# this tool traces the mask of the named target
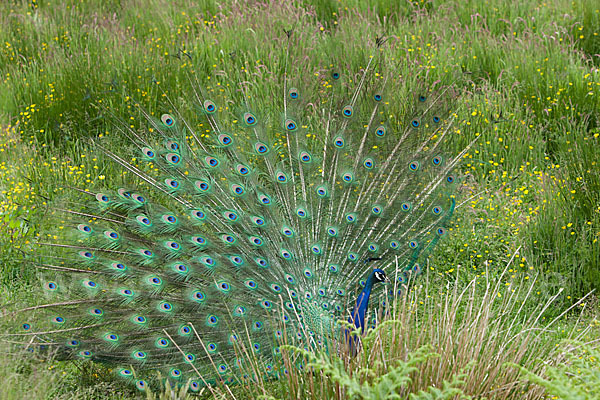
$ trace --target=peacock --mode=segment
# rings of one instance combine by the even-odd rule
[[[57,348],[61,357],[106,363],[119,375],[142,391],[150,385],[156,371],[196,393],[205,385],[253,378],[243,366],[249,354],[263,362],[264,370],[252,372],[275,376],[285,373],[276,362],[284,342],[312,349],[335,351],[344,348],[354,356],[361,350],[360,338],[390,304],[424,268],[424,262],[447,231],[456,206],[459,177],[453,173],[473,142],[464,144],[456,124],[460,93],[455,82],[432,81],[424,67],[414,62],[410,74],[399,75],[394,61],[386,56],[385,39],[377,38],[363,67],[356,72],[325,64],[316,72],[303,71],[301,61],[292,61],[289,53],[291,30],[276,98],[261,99],[252,82],[202,83],[197,74],[188,74],[185,111],[178,98],[164,92],[155,112],[133,100],[131,121],[121,118],[105,104],[101,110],[123,145],[117,148],[97,139],[94,147],[131,178],[123,187],[98,190],[72,188],[69,199],[51,204],[52,233],[40,238],[40,250],[31,263],[44,274],[43,302],[10,312],[19,327],[6,335],[11,341]],[[402,94],[405,101],[397,105],[389,101],[389,93]],[[276,112],[259,106],[268,100],[279,106]],[[192,58],[185,52],[179,59]]]

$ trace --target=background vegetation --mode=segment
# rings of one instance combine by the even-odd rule
[[[377,36],[388,36],[393,43],[389,56],[397,59],[399,75],[414,61],[423,65],[432,79],[462,76],[468,94],[470,118],[464,125],[465,134],[482,136],[462,167],[469,176],[452,233],[429,261],[427,278],[394,308],[394,319],[403,323],[385,325],[371,334],[370,350],[353,361],[322,355],[309,356],[316,373],[248,387],[217,388],[205,395],[216,397],[335,398],[392,398],[394,393],[407,398],[454,398],[470,396],[493,398],[598,398],[597,385],[590,385],[598,376],[599,310],[597,296],[588,292],[600,289],[600,6],[594,0],[522,0],[514,3],[501,0],[474,1],[318,0],[260,2],[253,0],[168,0],[78,1],[3,1],[0,14],[0,304],[23,304],[34,300],[38,276],[21,261],[39,232],[43,207],[67,187],[113,186],[127,177],[92,149],[89,139],[101,136],[108,146],[123,145],[98,116],[99,102],[125,118],[133,97],[153,111],[160,102],[161,88],[186,104],[186,77],[192,67],[183,52],[193,56],[193,68],[204,84],[227,79],[255,82],[263,98],[270,98],[269,86],[279,81],[286,38],[283,29],[293,29],[304,45],[291,51],[304,55],[303,68],[310,72],[330,63],[355,71],[364,66]],[[136,394],[116,384],[103,366],[56,362],[37,354],[27,357],[7,346],[0,357],[0,398],[67,398],[130,398]],[[177,396],[168,387],[161,396]],[[390,337],[404,337],[402,343],[390,341]],[[12,322],[3,317],[0,328]]]

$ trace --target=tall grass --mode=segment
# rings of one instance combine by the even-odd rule
[[[561,344],[561,348],[554,352],[558,361],[555,366],[549,366],[544,376],[539,376],[518,365],[512,365],[521,370],[529,381],[544,387],[550,395],[554,397],[574,399],[591,400],[598,398],[600,395],[600,376],[598,373],[598,363],[600,359],[600,353],[595,347],[575,341],[564,340]]]

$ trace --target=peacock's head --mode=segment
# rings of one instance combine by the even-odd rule
[[[373,270],[373,274],[375,282],[385,282],[389,281],[384,271],[381,269],[376,268],[376,269]]]

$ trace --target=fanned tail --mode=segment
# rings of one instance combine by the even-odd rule
[[[163,369],[169,378],[183,383],[190,379],[193,392],[208,383],[249,377],[242,364],[249,353],[265,361],[267,374],[277,373],[271,360],[278,357],[280,340],[285,336],[308,346],[323,346],[323,338],[335,329],[335,321],[346,318],[372,266],[362,261],[375,259],[395,282],[393,290],[399,290],[411,274],[420,274],[422,263],[445,233],[455,208],[454,192],[458,179],[452,172],[470,147],[453,156],[447,154],[452,144],[459,95],[453,85],[427,84],[424,76],[397,76],[378,39],[367,65],[354,75],[329,67],[291,77],[290,70],[302,71],[286,57],[277,113],[258,107],[269,102],[260,98],[261,89],[249,82],[229,82],[227,76],[204,88],[193,73],[189,75],[195,113],[188,115],[174,105],[178,102],[163,92],[164,113],[159,117],[134,102],[141,126],[111,116],[126,148],[116,150],[103,141],[95,145],[134,179],[130,186],[102,192],[79,191],[83,202],[64,204],[54,210],[60,236],[43,244],[35,266],[48,272],[43,292],[49,299],[47,303],[14,311],[23,322],[20,331],[9,336],[27,343],[31,338],[66,348],[70,357],[115,364],[120,375],[145,388],[152,370]],[[406,104],[389,104],[390,92],[405,93]],[[294,38],[286,32],[291,47]]]

